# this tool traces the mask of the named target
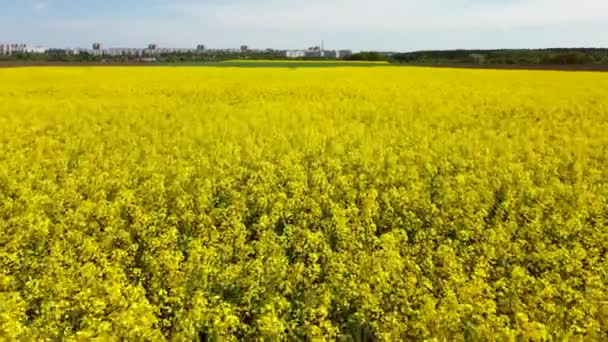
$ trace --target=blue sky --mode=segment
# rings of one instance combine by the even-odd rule
[[[113,47],[141,47],[153,42],[165,47],[190,47],[200,44],[218,48],[235,47],[244,44],[258,48],[300,48],[319,44],[323,38],[327,48],[351,48],[355,50],[382,50],[405,51],[424,49],[568,47],[608,47],[608,0],[318,0],[77,0],[0,0],[0,42],[25,42],[30,44],[57,47],[86,47],[96,40]]]

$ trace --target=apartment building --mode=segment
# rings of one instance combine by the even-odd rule
[[[4,43],[5,44],[0,44],[0,54],[3,55],[10,55],[20,53],[27,53],[28,46],[26,44]]]

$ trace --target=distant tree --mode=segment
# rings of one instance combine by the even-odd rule
[[[372,51],[368,52],[364,52],[356,53],[352,55],[345,58],[345,60],[356,61],[388,61],[389,59],[387,55],[378,52]]]
[[[574,48],[562,48],[556,49],[516,50],[459,50],[437,51],[421,51],[417,52],[396,54],[391,57],[391,61],[399,63],[422,64],[434,65],[443,64],[464,64],[479,63],[482,59],[484,64],[535,65],[544,64],[548,65],[553,64],[565,65],[570,64],[608,64],[608,49]]]
[[[569,52],[553,54],[546,56],[543,60],[543,64],[557,64],[561,65],[584,64],[588,64],[593,62],[593,58],[590,56],[582,52],[575,51],[573,52]]]

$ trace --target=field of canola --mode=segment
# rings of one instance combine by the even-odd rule
[[[460,70],[386,67],[374,68],[241,69],[237,68],[29,68],[0,70],[0,340],[199,340],[484,341],[608,340],[608,74],[517,71]]]

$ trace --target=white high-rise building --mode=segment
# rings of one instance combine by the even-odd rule
[[[352,51],[350,50],[339,50],[339,54],[340,58],[344,58],[352,56]]]
[[[0,44],[0,54],[3,55],[10,55],[18,53],[27,53],[28,51],[28,46],[25,44],[19,43],[21,44],[11,43],[7,43],[5,44]]]
[[[27,47],[26,50],[27,53],[41,54],[46,52],[48,48],[44,47],[36,46],[38,47]]]
[[[306,54],[304,50],[289,50],[285,51],[285,57],[290,58],[300,58],[305,57]]]

